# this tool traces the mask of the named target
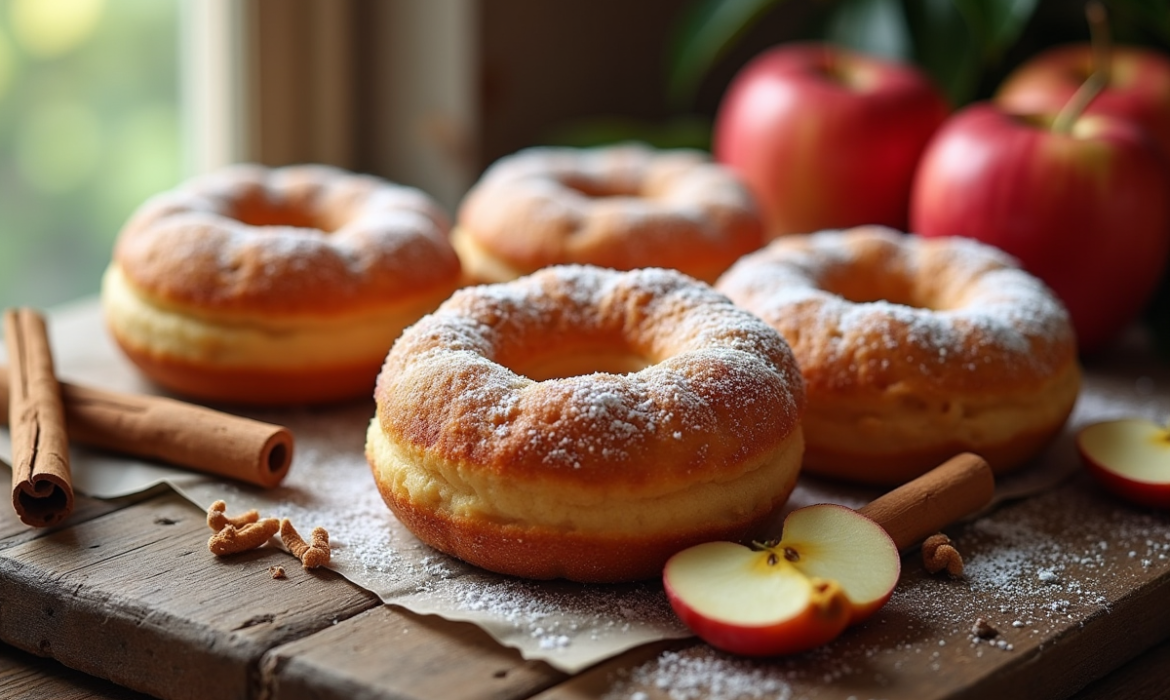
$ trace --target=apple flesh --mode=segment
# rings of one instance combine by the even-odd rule
[[[1013,114],[989,103],[977,103],[954,115],[932,139],[919,166],[911,199],[911,229],[924,236],[965,236],[996,246],[1017,258],[1025,269],[1045,282],[1067,306],[1082,352],[1098,351],[1135,319],[1156,288],[1170,251],[1170,169],[1143,129],[1127,121],[1103,116],[1080,116],[1067,134],[1051,130],[1051,116]]]
[[[866,224],[881,224],[905,230],[911,181],[918,160],[928,140],[950,111],[949,105],[926,75],[913,66],[818,43],[790,43],[768,50],[749,62],[733,79],[720,104],[712,136],[714,157],[739,175],[752,192],[767,222],[770,237]]]
[[[1091,474],[1108,490],[1135,503],[1161,508],[1170,508],[1170,430],[1145,419],[1128,418],[1090,424],[1077,432],[1076,444],[1083,461]]]
[[[823,504],[795,510],[785,520],[781,539],[777,543],[753,548],[730,542],[710,542],[686,549],[669,559],[664,570],[664,587],[673,608],[690,629],[714,647],[738,654],[762,656],[796,653],[830,642],[849,626],[865,620],[889,600],[900,576],[900,557],[894,542],[880,525],[858,513],[842,506]]]

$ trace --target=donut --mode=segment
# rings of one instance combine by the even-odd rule
[[[271,169],[256,165],[237,165],[192,180],[143,203],[120,232],[102,284],[103,315],[114,340],[145,375],[169,390],[199,399],[242,404],[270,405],[313,403],[369,396],[387,351],[403,328],[438,306],[461,282],[461,267],[448,239],[448,221],[434,202],[421,191],[326,166],[302,165]]]
[[[1023,466],[1059,432],[1076,402],[1081,378],[1074,335],[1066,310],[1049,289],[1000,250],[963,238],[928,239],[878,227],[787,236],[740,260],[717,282],[717,289],[776,328],[792,347],[805,380],[808,404],[804,425],[807,444],[804,466],[807,473],[872,484],[891,485],[909,481],[962,450],[979,453],[1001,474]]]
[[[700,152],[686,149],[658,150],[634,144],[588,149],[540,147],[527,149],[496,161],[469,191],[460,205],[452,240],[471,279],[482,282],[504,282],[554,264],[586,264],[622,270],[650,267],[673,268],[710,283],[742,255],[764,245],[764,225],[747,189],[731,171]]]
[[[803,444],[800,420],[804,401],[802,381],[791,351],[776,332],[704,284],[670,269],[616,271],[590,266],[554,266],[512,282],[465,288],[402,334],[387,356],[375,390],[376,412],[367,433],[366,454],[381,496],[397,518],[423,542],[474,565],[500,573],[535,579],[563,578],[585,582],[614,582],[658,577],[667,558],[684,547],[708,540],[741,539],[756,533],[789,495],[799,472]]]

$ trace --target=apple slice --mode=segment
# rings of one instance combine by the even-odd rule
[[[1170,429],[1143,418],[1127,418],[1096,423],[1083,427],[1077,434],[1076,443],[1081,456],[1089,471],[1106,488],[1114,493],[1139,504],[1170,509]]]
[[[665,591],[677,615],[700,637],[717,648],[736,653],[757,656],[785,654],[807,650],[831,641],[850,625],[863,621],[888,601],[900,576],[900,556],[894,541],[879,524],[844,506],[824,504],[797,509],[786,518],[781,539],[774,544],[758,545],[755,549],[729,542],[709,542],[681,551],[667,562],[664,572]]]

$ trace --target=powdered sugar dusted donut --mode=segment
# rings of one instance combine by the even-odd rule
[[[448,223],[436,204],[421,191],[323,166],[293,166],[276,169],[245,165],[226,168],[149,199],[122,229],[103,283],[103,305],[107,324],[121,348],[151,378],[176,392],[204,399],[256,404],[300,403],[368,396],[387,350],[404,327],[439,305],[460,283],[460,265],[447,237]]]
[[[424,542],[476,565],[502,573],[541,579],[561,577],[582,581],[619,581],[659,576],[668,556],[700,541],[748,537],[788,497],[798,474],[802,450],[800,420],[805,398],[799,371],[786,344],[775,331],[707,286],[672,270],[648,269],[625,273],[583,266],[551,267],[511,283],[465,288],[405,332],[388,355],[376,388],[377,413],[368,432],[366,452],[381,494],[398,518]]]
[[[549,265],[571,263],[589,264],[624,270],[646,267],[674,268],[710,283],[740,256],[763,245],[764,227],[748,190],[730,170],[693,150],[657,150],[637,144],[590,149],[531,148],[503,158],[493,164],[462,202],[453,241],[471,279],[484,282],[507,281]]]
[[[1060,429],[1074,406],[1081,381],[1074,336],[1066,311],[1048,289],[999,250],[963,238],[926,239],[872,226],[850,230],[784,237],[738,262],[718,282],[717,288],[776,328],[792,345],[806,382],[809,406],[804,420],[807,448],[804,466],[810,473],[890,485],[911,479],[960,451],[979,452],[1000,473],[1014,469],[1041,450]]]

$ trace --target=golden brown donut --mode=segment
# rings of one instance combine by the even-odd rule
[[[402,334],[388,355],[376,387],[377,411],[368,431],[366,453],[381,495],[400,521],[429,545],[486,569],[529,578],[606,582],[658,577],[668,556],[687,546],[712,539],[740,539],[753,534],[787,498],[795,484],[802,452],[801,417],[804,395],[799,371],[788,347],[776,332],[701,282],[661,268],[622,272],[587,266],[557,266],[510,283],[466,288]]]
[[[106,322],[118,344],[146,375],[173,391],[202,399],[251,404],[281,404],[329,401],[370,395],[382,359],[403,328],[434,308],[458,286],[461,275],[458,259],[449,243],[447,220],[430,198],[418,190],[324,166],[292,166],[275,169],[242,164],[194,179],[143,204],[120,232],[103,284],[102,299]]]
[[[623,145],[591,149],[530,148],[496,161],[468,193],[460,206],[453,241],[470,278],[482,282],[507,281],[550,265],[571,263],[595,265],[622,270],[650,267],[673,268],[710,283],[736,259],[764,244],[764,226],[748,191],[730,170],[711,161],[707,155],[689,149],[657,150],[639,145]]]
[[[804,421],[807,444],[804,468],[811,473],[876,484],[895,484],[909,480],[959,452],[970,451],[983,455],[998,474],[1015,469],[1042,449],[1059,431],[1075,404],[1081,378],[1074,336],[1066,310],[1040,281],[1021,270],[1006,254],[975,241],[957,238],[926,239],[876,227],[783,237],[738,262],[720,279],[716,288],[775,327],[792,346],[806,382],[808,406]]]

